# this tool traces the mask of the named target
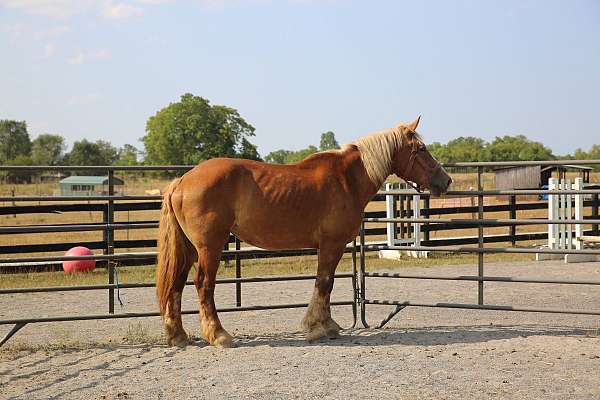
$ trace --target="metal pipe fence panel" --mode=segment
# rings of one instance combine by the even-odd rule
[[[355,243],[346,250],[352,253],[352,273],[337,274],[335,278],[351,278],[353,287],[352,300],[335,302],[331,305],[352,305],[355,326],[359,311],[362,324],[368,327],[366,305],[393,305],[397,308],[378,326],[382,326],[406,307],[434,307],[491,310],[580,314],[585,315],[600,315],[600,310],[578,310],[485,304],[484,282],[536,283],[599,286],[600,280],[559,280],[525,277],[486,276],[484,272],[485,253],[599,254],[599,249],[545,249],[484,247],[486,243],[493,242],[484,238],[484,227],[553,224],[560,225],[587,224],[593,226],[592,232],[596,234],[600,223],[598,216],[598,197],[600,190],[593,189],[573,190],[484,190],[482,178],[484,168],[521,165],[599,165],[600,160],[552,160],[554,161],[451,163],[444,166],[477,168],[477,190],[454,190],[447,193],[449,197],[477,197],[477,205],[469,207],[456,207],[451,210],[428,208],[421,212],[422,217],[414,217],[409,209],[401,211],[398,218],[384,218],[385,214],[373,213],[364,220],[359,233],[359,247]],[[0,345],[28,323],[159,316],[159,312],[131,313],[114,313],[114,293],[117,288],[132,288],[153,287],[154,283],[131,283],[118,285],[115,281],[118,262],[128,260],[154,260],[157,252],[127,253],[116,253],[119,244],[128,245],[132,242],[115,240],[115,231],[126,229],[152,229],[157,227],[157,222],[115,223],[115,212],[132,209],[143,210],[158,209],[163,196],[123,196],[114,194],[114,171],[170,171],[185,172],[193,166],[1,166],[0,170],[26,171],[47,170],[60,171],[89,170],[108,173],[109,179],[108,195],[86,196],[28,196],[0,197],[1,202],[57,202],[38,209],[31,205],[2,207],[0,213],[80,211],[87,208],[104,214],[104,222],[100,224],[84,224],[8,227],[0,227],[0,235],[67,231],[76,232],[87,231],[104,231],[104,239],[98,245],[105,250],[103,255],[71,257],[59,256],[14,257],[0,260],[0,265],[10,263],[54,262],[92,259],[108,262],[108,283],[100,285],[0,289],[0,294],[49,292],[83,290],[108,290],[108,314],[59,316],[55,317],[0,320],[0,325],[15,325],[2,341]],[[411,251],[466,253],[478,254],[478,275],[452,276],[445,275],[422,276],[368,272],[366,268],[366,252],[381,250],[407,250],[407,246],[389,246],[366,243],[366,233],[381,234],[381,228],[365,229],[365,223],[382,223],[387,222],[399,223],[402,231],[411,224],[425,224],[423,232],[434,231],[436,225],[469,226],[477,229],[476,247],[454,246],[410,246]],[[478,282],[478,304],[430,303],[366,298],[366,278],[427,279],[462,281]],[[241,261],[248,258],[316,254],[316,249],[304,249],[279,252],[242,248],[237,240],[231,238],[236,250],[224,252],[224,259],[234,259],[236,263],[236,278],[221,279],[218,284],[236,284],[236,307],[218,310],[222,312],[306,307],[305,303],[242,306],[242,283],[305,280],[315,279],[313,275],[258,277],[242,277]],[[522,195],[573,195],[592,195],[592,200],[584,202],[592,207],[592,216],[582,218],[549,219],[516,218],[516,210],[541,209],[539,204],[517,204],[514,199]],[[380,200],[391,194],[399,195],[409,203],[414,191],[393,190],[379,193],[376,198]],[[506,196],[510,198],[510,204],[487,206],[483,201],[486,196]],[[477,218],[470,219],[452,218],[429,219],[430,215],[477,213]],[[524,238],[540,237],[538,233],[514,234],[495,237],[499,241],[516,241],[516,236]],[[510,211],[510,218],[502,219],[484,218],[486,212]],[[198,310],[185,310],[183,314],[196,314]],[[85,200],[90,204],[65,204]],[[429,192],[419,194],[428,201]],[[459,242],[468,238],[455,238]],[[156,241],[146,241],[147,246]],[[437,242],[427,239],[424,243]],[[404,200],[399,202],[404,207]]]
[[[549,248],[539,249],[512,247],[508,248],[485,247],[484,227],[506,226],[515,227],[521,225],[538,225],[543,224],[563,226],[564,231],[574,225],[590,224],[595,228],[598,224],[596,200],[598,190],[592,189],[573,190],[569,188],[560,190],[484,190],[482,183],[483,168],[489,167],[523,165],[559,165],[565,162],[532,162],[480,163],[454,163],[446,166],[477,168],[477,190],[467,191],[448,191],[449,196],[477,196],[477,207],[463,207],[462,212],[477,212],[477,218],[468,219],[440,218],[393,218],[367,217],[364,221],[368,223],[427,223],[429,230],[437,224],[450,224],[461,227],[477,227],[478,231],[476,246],[396,246],[367,244],[364,239],[364,222],[361,230],[360,239],[361,258],[369,250],[400,250],[416,252],[440,252],[477,254],[478,275],[451,276],[447,275],[416,275],[397,273],[382,273],[366,271],[366,261],[361,260],[359,274],[361,283],[359,300],[361,312],[361,320],[364,326],[369,327],[365,317],[367,305],[392,305],[396,308],[376,326],[382,327],[406,307],[432,307],[466,309],[589,315],[600,315],[600,310],[587,310],[529,307],[521,307],[506,305],[486,304],[484,294],[485,282],[501,282],[527,284],[542,283],[547,284],[584,285],[599,286],[600,281],[583,279],[575,280],[568,280],[528,277],[489,276],[484,274],[485,254],[495,254],[504,253],[569,255],[573,254],[590,255],[600,255],[600,249]],[[383,299],[370,299],[365,296],[367,278],[417,279],[455,281],[472,281],[478,284],[478,304],[440,303],[432,303]],[[565,210],[563,218],[553,219],[516,218],[516,197],[521,195],[560,195],[563,200]],[[505,219],[484,218],[486,209],[483,204],[484,196],[510,196],[509,208],[497,207],[494,211],[511,211],[511,218]],[[571,200],[566,201],[567,196],[589,194],[593,195],[591,217],[571,218]],[[383,195],[406,195],[413,192],[404,190],[390,190],[377,193]],[[600,160],[580,161],[571,165],[600,164]],[[422,212],[426,216],[445,214],[442,209],[431,212]],[[542,209],[536,205],[529,209]]]

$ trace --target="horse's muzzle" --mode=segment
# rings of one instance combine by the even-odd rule
[[[430,191],[433,196],[438,197],[444,194],[448,191],[448,188],[452,182],[451,178],[446,172],[443,168],[438,168],[435,172],[431,179],[431,184]]]

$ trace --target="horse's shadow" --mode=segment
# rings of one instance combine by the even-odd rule
[[[351,329],[343,330],[339,336],[334,338],[325,338],[312,343],[307,342],[303,334],[299,332],[252,336],[248,335],[238,336],[235,341],[236,347],[256,347],[260,346],[281,347],[339,346],[343,347],[364,346],[383,346],[396,345],[419,346],[448,345],[462,343],[478,343],[496,340],[535,336],[572,337],[600,337],[600,331],[596,329],[591,329],[555,326],[540,326],[518,325],[514,326],[486,325],[476,325],[474,326],[447,326],[420,328]],[[206,343],[200,340],[193,340],[192,345],[204,347]]]

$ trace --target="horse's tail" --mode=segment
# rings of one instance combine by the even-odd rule
[[[192,245],[184,233],[177,219],[172,207],[171,196],[176,187],[180,179],[179,177],[171,182],[165,191],[162,204],[159,227],[158,242],[158,251],[156,275],[156,282],[157,294],[161,315],[164,315],[166,311],[168,300],[171,295],[176,282],[187,279],[187,275],[188,269],[192,262],[189,255],[189,249]]]

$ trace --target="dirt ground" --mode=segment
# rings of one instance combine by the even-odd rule
[[[298,329],[303,309],[220,314],[224,325],[236,338],[237,347],[232,349],[211,348],[198,339],[184,349],[168,348],[161,343],[160,318],[28,325],[0,350],[0,398],[5,399],[226,399],[347,399],[351,398],[410,399],[498,398],[507,399],[600,399],[600,317],[592,316],[423,308],[407,308],[383,329],[346,329],[338,339],[327,339],[315,344],[306,343]],[[600,309],[600,286],[499,283],[485,283],[485,303],[582,309]],[[0,295],[0,319],[80,313],[102,313],[106,311],[107,295],[105,291],[9,295]],[[367,298],[429,302],[477,302],[477,283],[442,281],[368,278]],[[600,280],[600,263],[565,264],[553,261],[536,263],[486,264],[486,275]],[[295,303],[308,301],[312,282],[278,282],[243,285],[243,305]],[[148,311],[156,309],[153,289],[129,289],[121,291],[125,312]],[[470,265],[402,269],[403,273],[473,275],[477,267]],[[234,285],[220,285],[217,289],[217,306],[228,307],[234,304]],[[341,278],[336,284],[334,300],[346,300],[352,297],[350,280]],[[351,307],[340,306],[333,309],[334,318],[346,328],[352,324]],[[368,319],[373,325],[390,311],[390,306],[368,306]],[[184,309],[196,308],[195,291],[189,286],[184,293]],[[198,326],[196,316],[185,316],[184,323],[189,332],[196,335]],[[10,328],[0,325],[0,335]]]

